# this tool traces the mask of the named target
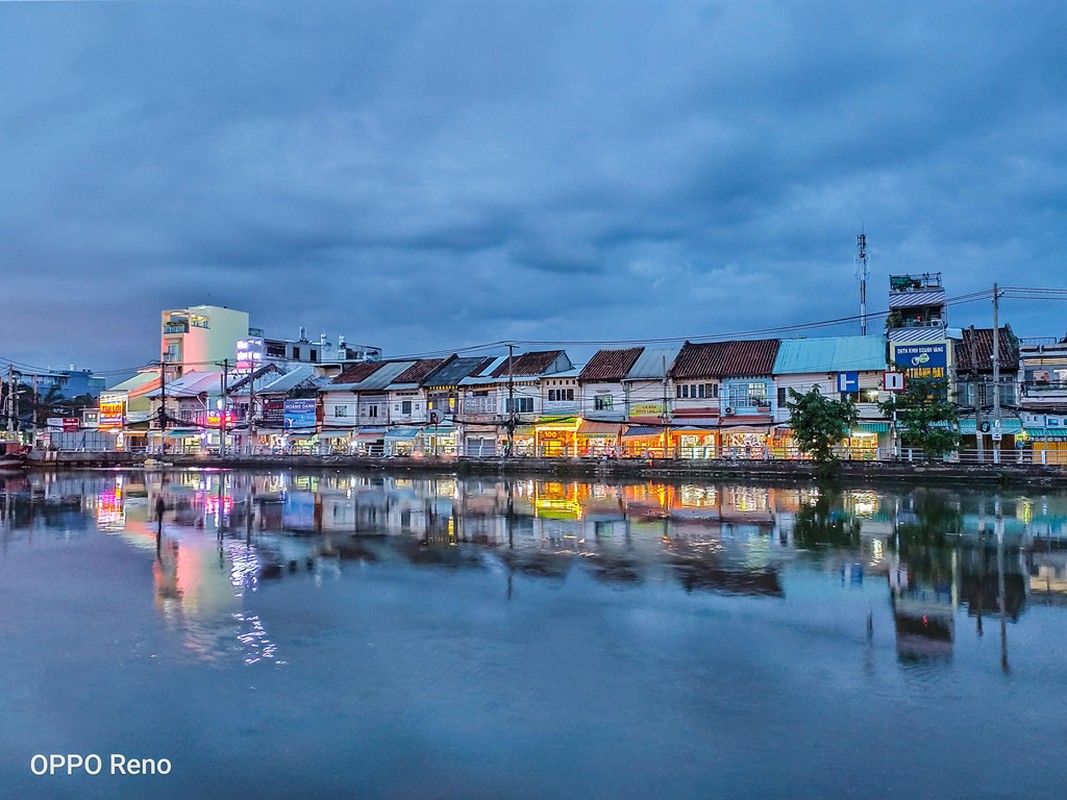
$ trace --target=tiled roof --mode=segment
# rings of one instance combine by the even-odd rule
[[[559,356],[563,354],[563,350],[553,350],[549,351],[531,351],[514,356],[511,360],[511,367],[510,374],[514,376],[534,376],[543,374]],[[492,372],[492,377],[508,376],[509,372],[507,358]]]
[[[393,383],[419,383],[424,378],[443,364],[447,359],[437,358],[439,359],[422,359],[415,362],[395,379]]]
[[[977,329],[973,327],[963,329],[962,342],[956,347],[957,370],[961,372],[992,372],[993,336],[993,329]],[[999,345],[999,359],[1001,369],[1017,370],[1019,363],[1019,342],[1008,324],[1000,328]]]
[[[363,380],[372,374],[382,366],[386,362],[377,361],[373,362],[361,362],[348,367],[338,376],[332,381],[337,384],[344,384],[357,383]]]
[[[627,374],[642,352],[642,347],[622,349],[602,349],[597,352],[582,370],[578,377],[581,382],[621,381]]]
[[[780,344],[778,339],[748,340],[695,344],[686,342],[669,373],[673,379],[695,379],[715,377],[771,375]]]
[[[486,367],[494,361],[493,356],[474,356],[472,357],[454,358],[441,366],[423,379],[423,385],[432,386],[454,386],[462,379],[478,372]]]

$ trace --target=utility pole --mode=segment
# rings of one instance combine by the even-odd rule
[[[509,416],[507,424],[507,430],[508,440],[507,449],[509,458],[513,455],[514,449],[514,433],[516,425],[515,416],[514,386],[512,365],[513,361],[514,344],[508,344],[509,353],[508,358],[508,396]]]
[[[8,371],[8,389],[5,408],[7,419],[7,430],[9,433],[13,431],[13,417],[14,377],[13,366],[9,364]]]
[[[663,359],[663,403],[662,418],[664,425],[664,458],[669,458],[670,428],[670,420],[668,402],[668,378],[666,362],[666,357],[664,354]]]
[[[228,372],[229,366],[228,359],[224,359],[222,363],[223,370],[221,391],[222,397],[220,413],[220,440],[219,453],[220,457],[224,457],[226,453],[226,420],[228,393]]]
[[[993,464],[1000,464],[1001,428],[1001,421],[999,351],[999,297],[998,286],[994,282],[993,289],[993,330],[992,334],[993,350],[992,357],[993,379]]]
[[[160,362],[161,390],[161,402],[159,414],[159,419],[161,435],[161,454],[165,454],[166,450],[166,362],[164,357]]]
[[[255,394],[254,390],[256,373],[254,363],[249,378],[249,401],[247,413],[248,417],[247,421],[248,433],[248,454],[251,455],[254,450],[254,424],[255,402]]]
[[[38,393],[38,376],[35,372],[33,376],[33,382],[31,406],[31,423],[32,441],[36,444],[37,434]]]

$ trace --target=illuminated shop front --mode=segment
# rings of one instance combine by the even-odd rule
[[[576,433],[576,441],[579,455],[583,457],[615,457],[619,452],[619,441],[622,427],[620,423],[582,420]]]
[[[622,435],[623,455],[627,457],[642,458],[662,458],[665,451],[666,434],[664,426],[630,425]]]
[[[184,454],[199,454],[204,446],[203,432],[198,428],[176,428],[167,430],[165,434],[165,449],[167,453]]]
[[[544,458],[572,457],[578,455],[577,444],[577,434],[581,421],[578,417],[564,417],[562,418],[545,418],[534,426],[535,432],[535,445],[537,456]]]
[[[412,456],[415,446],[415,440],[419,432],[417,427],[395,427],[389,429],[385,435],[385,454],[393,456]]]
[[[453,426],[439,425],[441,426],[430,426],[420,429],[416,440],[416,451],[430,457],[441,456],[455,456],[458,452],[459,433],[457,428]]]
[[[727,458],[740,459],[763,460],[768,458],[770,454],[768,445],[769,431],[768,427],[760,427],[740,425],[726,429],[721,432],[722,448],[722,457]]]
[[[855,460],[868,461],[877,459],[878,445],[878,434],[872,431],[854,430],[841,442],[839,457],[844,460]]]
[[[690,459],[697,460],[718,458],[718,435],[716,430],[709,427],[685,426],[671,431],[672,441],[672,454],[681,459]]]
[[[350,430],[324,430],[319,435],[319,440],[322,454],[329,454],[341,455],[351,453],[351,447],[353,432]]]

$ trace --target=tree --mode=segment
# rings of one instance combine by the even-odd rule
[[[943,456],[956,450],[959,444],[958,415],[954,406],[948,402],[948,384],[945,378],[908,376],[905,391],[891,394],[888,399],[879,403],[879,407],[886,416],[895,416],[897,427],[905,444],[922,450],[927,460]]]
[[[833,448],[844,438],[857,421],[856,407],[850,399],[834,400],[824,396],[816,384],[804,395],[793,389],[789,390],[790,398],[787,404],[790,414],[790,423],[801,451],[811,456],[818,466],[821,473],[831,472],[838,461]]]

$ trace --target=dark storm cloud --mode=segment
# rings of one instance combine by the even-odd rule
[[[0,8],[0,212],[4,295],[0,355],[56,364],[72,361],[103,368],[146,361],[156,353],[159,309],[207,301],[246,309],[271,335],[295,335],[299,325],[406,353],[508,338],[559,339],[689,336],[840,317],[855,313],[852,247],[862,224],[871,242],[872,308],[883,308],[887,272],[942,270],[951,296],[1003,283],[1062,286],[1066,193],[1064,54],[1058,36],[1067,18],[1060,5],[791,3],[471,4],[3,4]],[[1004,309],[1016,328],[1027,335],[1063,334],[1063,308],[1015,303]],[[983,305],[952,310],[956,324],[989,322]]]

